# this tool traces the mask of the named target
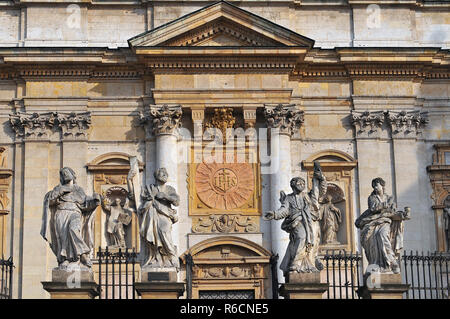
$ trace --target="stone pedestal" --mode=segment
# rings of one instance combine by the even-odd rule
[[[182,282],[177,282],[177,273],[175,269],[159,269],[151,268],[149,269],[143,268],[141,274],[141,283],[135,283],[135,288],[139,296],[143,299],[177,299],[182,296],[185,290],[185,284]]]
[[[55,269],[52,272],[52,281],[48,282],[42,282],[44,290],[50,293],[51,299],[92,299],[99,295],[99,285],[95,282],[92,270],[78,267],[77,268],[65,270]]]
[[[360,293],[363,299],[402,299],[404,293],[408,290],[409,286],[408,284],[403,284],[401,274],[385,274],[373,273],[370,275],[365,276],[364,283],[364,287],[362,287]]]
[[[304,273],[290,272],[286,278],[286,283],[282,285],[280,289],[280,294],[287,299],[323,299],[323,294],[327,291],[328,287],[328,283],[322,283],[320,279],[320,272],[310,273]]]

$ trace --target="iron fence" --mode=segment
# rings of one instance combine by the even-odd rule
[[[361,255],[357,253],[355,254],[351,253],[349,254],[344,251],[339,250],[338,252],[333,250],[334,251],[327,251],[323,258],[325,265],[326,281],[329,287],[328,291],[325,294],[325,298],[330,299],[360,299],[358,292],[359,287],[362,285],[362,270]]]
[[[409,290],[404,294],[404,299],[450,299],[449,268],[450,254],[434,253],[415,252],[411,251],[407,255],[406,250],[402,256],[402,270],[403,282],[410,285]]]
[[[1,270],[0,295],[0,299],[12,299],[12,288],[13,270],[14,266],[13,261],[11,256],[9,259],[5,260],[4,258],[0,259]]]
[[[136,280],[136,270],[137,254],[134,249],[131,250],[127,248],[123,250],[119,249],[115,251],[108,250],[108,246],[104,251],[100,247],[97,254],[98,259],[99,279],[100,292],[99,299],[136,299],[135,285],[134,284]]]

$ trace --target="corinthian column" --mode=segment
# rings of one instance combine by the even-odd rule
[[[168,175],[168,179],[167,184],[172,186],[176,189],[178,189],[178,157],[177,147],[178,131],[181,125],[182,111],[181,106],[170,106],[164,105],[162,106],[150,106],[149,114],[145,116],[141,116],[141,121],[145,124],[149,124],[151,121],[151,131],[156,140],[155,164],[154,171],[162,167],[166,168]],[[172,236],[174,244],[179,247],[178,223],[174,223],[173,226]]]
[[[286,194],[291,192],[290,184],[291,174],[291,137],[300,127],[304,120],[303,112],[297,109],[295,105],[281,105],[271,106],[266,105],[264,113],[265,115],[267,126],[270,130],[271,148],[276,153],[271,155],[271,166],[274,169],[270,173],[271,210],[277,210],[280,206],[280,191],[284,191]],[[271,231],[272,251],[279,256],[281,261],[286,251],[289,241],[289,234],[281,229],[282,220],[271,220]],[[284,282],[283,272],[277,267],[279,282]]]

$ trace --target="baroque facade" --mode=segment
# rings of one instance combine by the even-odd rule
[[[153,183],[153,171],[164,166],[180,197],[177,222],[173,228],[173,239],[182,262],[188,252],[194,259],[192,296],[197,299],[203,291],[238,290],[254,291],[254,298],[270,298],[270,261],[272,254],[284,255],[289,239],[278,221],[264,221],[263,212],[279,208],[280,191],[290,192],[290,177],[303,176],[310,186],[315,161],[319,161],[328,183],[327,202],[334,233],[320,243],[321,254],[330,249],[361,252],[355,221],[366,208],[373,177],[383,177],[388,192],[396,197],[398,207],[411,206],[411,219],[405,227],[404,249],[448,252],[448,212],[450,200],[450,2],[429,0],[261,1],[218,2],[200,1],[69,1],[11,0],[0,3],[0,122],[0,253],[14,259],[14,298],[48,298],[40,282],[49,280],[56,262],[46,242],[39,236],[44,195],[58,183],[60,167],[71,167],[77,175],[77,184],[110,200],[107,213],[100,205],[93,216],[93,247],[113,246],[110,238],[124,247],[140,248],[136,215],[121,218],[120,234],[108,229],[110,214],[126,212],[127,174],[130,168],[129,156],[137,156],[142,183]],[[227,129],[254,129],[255,139],[250,133],[229,148],[223,144],[234,139]],[[278,132],[278,143],[267,143],[274,131]],[[183,266],[178,280],[186,280]],[[216,161],[208,161],[204,154],[210,154]]]

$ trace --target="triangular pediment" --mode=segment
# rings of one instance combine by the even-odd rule
[[[314,41],[243,9],[224,1],[220,1],[196,11],[149,31],[143,33],[129,40],[130,47],[190,47],[194,46],[209,47],[296,47],[312,48]]]

